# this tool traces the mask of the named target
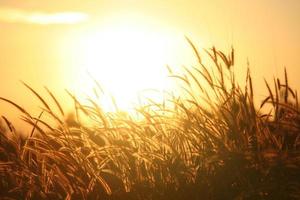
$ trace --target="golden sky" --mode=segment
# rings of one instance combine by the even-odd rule
[[[48,0],[0,0],[0,69],[1,79],[0,96],[11,99],[28,108],[37,107],[36,102],[32,100],[32,95],[20,84],[21,79],[41,92],[45,85],[59,95],[63,95],[65,87],[75,92],[86,80],[81,74],[89,70],[95,78],[102,79],[108,84],[115,85],[114,91],[118,91],[117,83],[126,81],[123,76],[126,70],[116,68],[111,71],[118,71],[118,75],[114,78],[107,75],[105,70],[86,69],[86,65],[110,65],[110,61],[118,66],[123,62],[128,65],[134,65],[133,71],[148,74],[149,78],[160,72],[158,68],[152,72],[146,69],[153,65],[163,65],[168,64],[176,66],[194,64],[195,60],[191,50],[184,38],[186,35],[200,48],[208,48],[214,45],[221,50],[229,51],[232,44],[236,51],[236,66],[237,72],[244,75],[247,59],[250,63],[259,98],[263,97],[264,92],[260,88],[264,76],[270,81],[273,75],[283,77],[283,66],[287,67],[291,83],[298,88],[300,84],[299,74],[300,52],[300,0],[216,0],[212,1],[204,0],[94,0],[90,1],[74,0],[62,0],[58,1]],[[125,53],[131,49],[137,58],[134,62],[125,60],[130,56]],[[0,103],[0,115],[7,114],[7,104]],[[145,62],[146,68],[140,69],[138,62]],[[95,51],[102,52],[103,57],[96,55]],[[136,87],[134,83],[128,83],[127,87]],[[126,35],[124,43],[120,35]],[[146,84],[142,87],[152,87]],[[111,43],[111,49],[107,48]]]

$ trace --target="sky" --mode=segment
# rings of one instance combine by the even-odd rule
[[[193,65],[196,61],[192,51],[184,37],[189,37],[200,50],[214,46],[228,53],[232,45],[236,53],[236,69],[239,80],[243,80],[248,60],[256,88],[258,99],[262,99],[266,93],[263,84],[264,77],[271,82],[273,76],[283,77],[283,68],[287,68],[291,85],[299,89],[300,83],[299,75],[300,51],[300,1],[296,0],[216,0],[212,1],[202,0],[95,0],[91,1],[71,0],[30,0],[24,1],[18,0],[0,0],[0,73],[1,77],[0,96],[11,99],[30,110],[38,109],[38,103],[20,81],[24,81],[43,94],[45,85],[61,98],[68,98],[64,90],[76,91],[87,80],[81,76],[86,69],[84,66],[93,62],[104,65],[110,61],[116,59],[106,52],[110,43],[113,50],[119,47],[114,42],[124,44],[118,56],[125,53],[129,48],[135,48],[136,57],[140,57],[142,62],[148,59],[150,64],[179,66],[184,65]],[[166,46],[153,46],[157,51],[144,50],[138,43],[131,45],[117,39],[112,41],[107,35],[112,35],[118,31],[124,33],[124,27],[133,27],[125,40],[131,41],[133,30],[137,30],[138,35],[133,36],[141,41],[149,40],[142,35],[149,35],[150,41],[144,45],[152,49],[151,43],[162,43]],[[113,69],[116,71],[120,70],[120,76],[110,77],[102,71],[91,71],[96,78],[107,78],[107,84],[116,85],[121,81],[126,82],[122,77],[123,69]],[[0,114],[15,118],[16,114],[13,109],[1,101],[0,106]],[[94,39],[97,35],[107,39],[104,49],[93,47],[106,42]],[[99,50],[104,52],[102,57],[92,53]],[[150,62],[156,59],[161,59],[161,63]],[[110,58],[105,62],[105,56]],[[112,89],[117,91],[118,87]],[[85,92],[83,87],[81,91]]]

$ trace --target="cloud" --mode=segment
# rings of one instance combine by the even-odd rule
[[[63,12],[49,13],[38,11],[28,11],[19,9],[9,8],[1,8],[0,6],[0,21],[10,23],[18,23],[37,24],[41,25],[60,24],[74,24],[86,21],[89,17],[86,13],[78,12]]]

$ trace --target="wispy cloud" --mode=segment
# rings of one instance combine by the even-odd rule
[[[10,23],[19,23],[38,24],[42,25],[59,24],[74,24],[86,21],[89,17],[86,13],[78,12],[64,12],[48,13],[40,11],[28,11],[19,9],[11,8],[6,8],[0,7],[0,21]]]

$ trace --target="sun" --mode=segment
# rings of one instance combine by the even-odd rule
[[[119,108],[126,111],[134,107],[141,101],[141,97],[145,97],[157,100],[161,100],[163,91],[171,88],[166,66],[169,62],[174,42],[172,37],[165,32],[158,29],[153,29],[140,25],[127,23],[111,25],[102,28],[85,34],[81,37],[80,44],[78,48],[78,55],[80,62],[80,68],[83,73],[89,73],[93,78],[97,80],[110,97],[104,95],[100,97],[102,105],[106,111],[111,111],[115,109],[110,96],[112,96]],[[80,85],[85,92],[95,84],[90,80],[90,76],[82,79]]]

